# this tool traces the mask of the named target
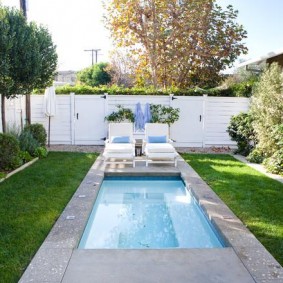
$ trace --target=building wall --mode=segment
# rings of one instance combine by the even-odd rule
[[[280,55],[267,59],[267,63],[270,64],[274,63],[272,62],[277,62],[279,65],[283,67],[283,54],[280,54]]]

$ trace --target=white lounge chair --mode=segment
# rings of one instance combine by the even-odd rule
[[[177,158],[178,154],[175,149],[170,142],[173,142],[169,138],[169,128],[167,124],[153,123],[147,123],[145,126],[145,135],[144,148],[144,152],[146,156],[146,167],[150,163],[173,163],[177,167]]]
[[[109,129],[108,134],[109,138],[105,142],[105,147],[103,155],[105,164],[132,164],[135,168],[135,142],[133,138],[133,123],[109,123]]]

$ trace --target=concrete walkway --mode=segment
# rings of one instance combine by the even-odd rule
[[[256,170],[277,181],[283,183],[283,178],[282,176],[270,173],[267,172],[263,165],[249,162],[250,161],[247,161],[245,157],[241,155],[233,155],[233,157],[242,162],[246,164]]]
[[[86,283],[90,282],[107,283],[117,282],[130,283],[147,282],[158,283],[176,282],[215,283],[250,283],[254,282],[263,283],[276,283],[283,282],[283,269],[254,236],[219,198],[188,164],[180,156],[177,168],[164,165],[151,165],[146,168],[143,161],[138,162],[136,168],[127,167],[123,165],[110,167],[105,167],[100,156],[90,170],[37,253],[19,282],[24,283],[28,282],[47,283]],[[143,250],[126,250],[122,249],[108,250],[81,250],[77,247],[101,183],[105,175],[181,175],[185,182],[188,189],[190,189],[227,244],[227,248],[219,249],[177,249]]]

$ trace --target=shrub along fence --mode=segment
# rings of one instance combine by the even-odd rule
[[[134,112],[136,105],[139,101],[144,112],[146,103],[155,104],[159,104],[180,109],[180,115],[179,120],[170,126],[170,136],[175,142],[175,146],[184,147],[235,146],[235,142],[231,140],[227,132],[227,127],[232,116],[242,112],[246,112],[249,107],[249,99],[241,97],[224,97],[196,96],[192,97],[188,96],[158,95],[109,95],[105,94],[93,95],[78,95],[72,94],[68,95],[56,95],[56,115],[51,117],[50,134],[50,144],[98,145],[102,145],[104,137],[107,137],[107,125],[106,116],[117,110],[118,105],[129,108]],[[8,124],[8,129],[12,125],[19,127],[25,123],[25,96],[20,96],[12,100],[7,100],[6,107],[6,117]],[[44,95],[31,95],[31,117],[32,123],[42,123],[48,131],[48,119],[44,113]],[[135,131],[135,138],[143,138],[144,134],[142,131]]]

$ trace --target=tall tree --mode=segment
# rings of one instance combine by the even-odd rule
[[[14,9],[0,7],[0,87],[1,101],[2,123],[3,133],[6,129],[5,112],[5,98],[12,98],[19,94],[29,94],[35,88],[44,88],[52,83],[56,71],[57,59],[56,48],[47,29],[34,23],[28,23],[20,11]]]
[[[224,10],[216,4],[216,0],[179,0],[110,0],[106,6],[107,12],[106,23],[117,46],[127,48],[133,57],[138,57],[140,64],[136,72],[150,78],[154,87],[175,85],[181,87],[211,84],[219,79],[219,72],[232,64],[241,53],[246,53],[247,49],[241,41],[246,37],[246,32],[241,25],[236,23],[237,13],[231,5]]]

